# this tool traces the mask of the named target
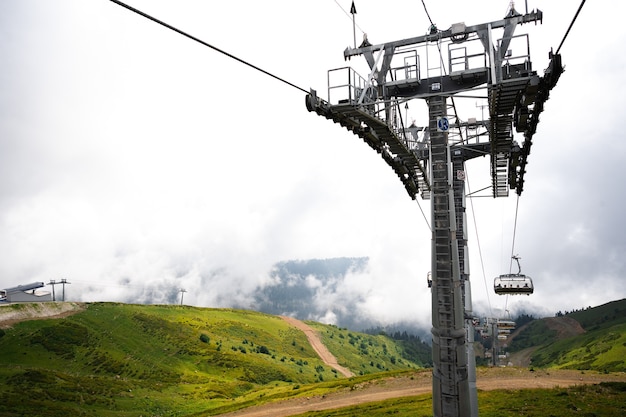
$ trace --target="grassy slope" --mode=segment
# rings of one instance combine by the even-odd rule
[[[350,387],[385,374],[376,372],[386,369],[409,369],[417,366],[401,358],[399,346],[383,336],[372,336],[312,323],[340,363],[364,375],[352,378],[343,378],[320,363],[303,334],[276,317],[248,311],[220,310],[173,306],[145,306],[99,303],[89,305],[86,311],[64,319],[22,322],[0,335],[0,399],[2,416],[79,416],[212,415],[265,401],[297,395],[318,395],[344,387]],[[623,364],[626,328],[620,322],[623,314],[612,305],[613,314],[585,311],[597,319],[580,318],[588,325],[588,333],[574,338],[551,343],[537,352],[540,356],[558,352],[545,366],[615,370],[617,361]],[[541,398],[541,402],[558,404],[562,411],[600,410],[602,402],[624,404],[625,388],[621,386],[604,386],[578,392],[568,390],[479,392],[481,415],[539,415],[529,405]],[[328,416],[353,415],[430,415],[430,396],[394,400],[324,414]],[[555,408],[553,416],[570,415],[561,413]],[[614,415],[608,411],[595,416]],[[599,325],[597,317],[605,318]],[[593,362],[587,356],[596,355]]]
[[[481,417],[515,417],[519,416],[534,417],[569,417],[575,415],[594,417],[612,417],[624,414],[626,401],[626,384],[617,382],[596,385],[576,386],[568,388],[542,389],[478,391],[479,412]],[[431,394],[407,397],[333,410],[310,412],[298,415],[297,417],[351,417],[356,416],[383,417],[391,415],[399,417],[425,417],[432,416],[432,399]]]
[[[626,371],[626,324],[620,324],[606,328],[595,330],[576,337],[556,341],[538,349],[532,356],[532,365],[542,367],[551,367],[571,369],[594,370],[612,372]]]
[[[626,300],[619,300],[597,307],[571,313],[566,316],[578,321],[587,332],[578,336],[557,340],[555,331],[549,329],[542,320],[536,320],[528,325],[513,341],[511,345],[512,350],[518,350],[526,347],[541,345],[532,355],[532,366],[547,367],[615,372],[626,371]]]
[[[187,415],[199,412],[215,413],[219,410],[235,409],[254,402],[315,390],[334,389],[346,384],[341,376],[320,362],[304,334],[277,317],[249,311],[171,306],[155,306],[97,303],[80,313],[60,320],[38,320],[19,323],[0,337],[0,381],[0,401],[3,405],[3,415],[55,416],[80,415],[116,416],[165,415]],[[367,354],[350,343],[345,346],[329,346],[329,350],[341,358],[342,364],[356,370],[367,369],[367,373],[384,370],[398,370],[418,367],[406,361],[394,363],[389,356],[381,357],[373,346]],[[359,338],[373,338],[378,346],[385,344],[392,353],[397,349],[393,341],[352,333]],[[379,367],[369,367],[374,357]],[[28,392],[28,401],[24,401],[23,392]],[[326,326],[317,325],[322,333]]]
[[[347,366],[356,374],[363,375],[385,371],[403,369],[415,369],[417,365],[402,358],[402,348],[388,337],[381,335],[371,335],[354,332],[334,326],[330,326],[312,322],[306,323],[317,331],[323,342],[336,357],[340,365]]]
[[[510,344],[510,351],[514,352],[531,347],[544,345],[555,342],[557,339],[557,332],[549,328],[548,327],[545,320],[540,319],[538,320],[534,320],[527,324],[525,328],[517,334]]]
[[[611,327],[618,324],[626,324],[626,299],[622,299],[604,304],[604,305],[575,312],[569,313],[568,316],[578,321],[585,330],[590,331],[598,330]]]

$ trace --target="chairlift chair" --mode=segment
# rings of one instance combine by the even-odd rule
[[[534,290],[533,283],[531,278],[522,274],[504,274],[494,279],[494,289],[497,295],[516,294],[524,294],[528,295],[532,294]]]
[[[516,328],[516,324],[513,320],[503,319],[498,319],[496,325],[498,329],[499,330],[503,329],[507,329],[511,330]]]
[[[494,290],[497,295],[504,295],[513,294],[511,295],[522,294],[529,295],[533,293],[534,289],[532,278],[521,273],[521,269],[518,256],[512,257],[517,261],[518,267],[518,274],[504,274],[494,279]]]

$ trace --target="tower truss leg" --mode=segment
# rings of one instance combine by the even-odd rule
[[[468,361],[463,296],[463,285],[459,263],[459,248],[458,244],[451,158],[447,132],[438,130],[438,119],[446,116],[446,97],[436,96],[428,99],[430,142],[430,159],[432,179],[432,273],[433,277],[432,294],[433,411],[435,417],[465,417],[472,416],[471,396],[468,374]]]

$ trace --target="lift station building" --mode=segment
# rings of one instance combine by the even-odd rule
[[[38,289],[44,287],[44,282],[35,282],[24,285],[19,285],[15,287],[0,290],[0,302],[12,303],[23,302],[52,302],[52,296],[50,292],[46,291],[38,291]]]

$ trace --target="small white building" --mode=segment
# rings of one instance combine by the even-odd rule
[[[52,301],[52,296],[50,292],[44,291],[37,291],[38,288],[42,288],[45,284],[42,282],[35,282],[33,283],[0,290],[0,302],[6,302],[10,303],[21,302],[48,302]]]

